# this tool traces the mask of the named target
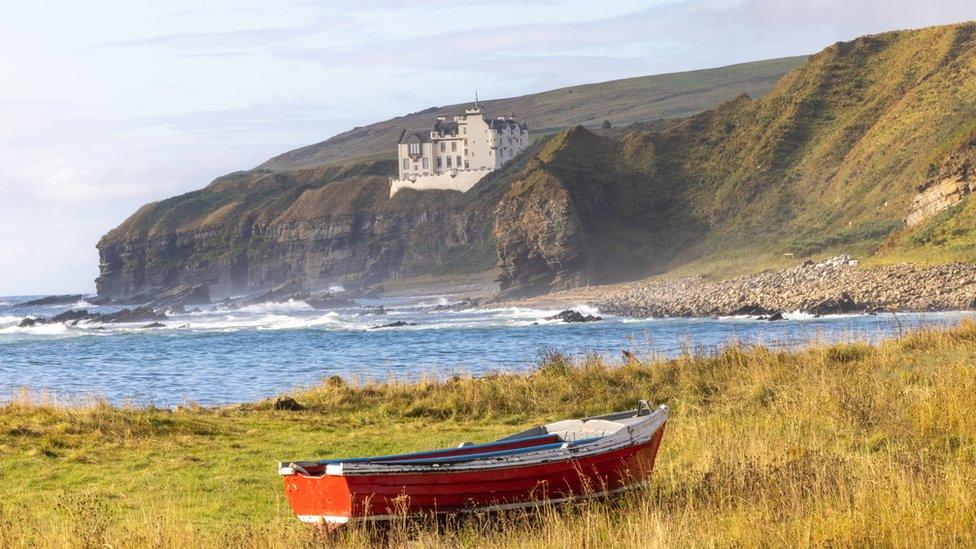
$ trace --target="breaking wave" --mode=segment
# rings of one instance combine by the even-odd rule
[[[290,299],[283,302],[268,302],[249,305],[240,308],[238,311],[258,314],[263,313],[289,313],[307,311],[311,311],[315,309],[305,301]]]

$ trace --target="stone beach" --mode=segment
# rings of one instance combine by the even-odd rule
[[[914,312],[976,309],[976,265],[959,263],[934,266],[919,266],[907,264],[863,267],[848,256],[840,256],[818,263],[808,262],[793,268],[758,273],[719,281],[711,281],[699,276],[665,279],[652,278],[633,282],[566,291],[516,302],[525,305],[541,305],[587,303],[595,306],[605,313],[639,317],[702,317],[739,315],[760,316],[797,311],[818,315],[866,312]]]

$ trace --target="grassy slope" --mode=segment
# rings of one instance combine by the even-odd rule
[[[169,411],[106,407],[66,408],[19,402],[0,409],[0,546],[291,546],[312,544],[315,535],[290,517],[274,467],[274,459],[392,452],[488,439],[536,422],[627,407],[642,396],[673,408],[652,486],[614,504],[597,503],[441,526],[413,523],[410,534],[423,546],[492,546],[783,545],[968,545],[976,543],[976,370],[976,324],[966,323],[951,331],[914,333],[878,346],[847,344],[790,352],[731,347],[714,356],[610,365],[589,361],[574,365],[554,355],[529,376],[499,375],[414,384],[326,385],[294,396],[309,408],[302,412],[270,411],[268,403],[228,408]],[[361,545],[368,533],[353,529],[335,543]],[[396,543],[407,533],[398,527],[391,535]]]
[[[502,115],[515,112],[535,131],[563,128],[579,124],[593,126],[607,119],[616,125],[687,116],[712,107],[741,93],[758,96],[768,91],[781,76],[803,62],[804,57],[789,57],[734,65],[718,68],[642,77],[569,87],[530,95],[483,102],[490,115]],[[284,153],[264,163],[261,167],[280,170],[312,165],[371,154],[392,154],[395,141],[402,129],[427,127],[436,116],[456,114],[465,104],[433,108],[347,131],[323,142]]]
[[[591,247],[603,254],[592,262],[610,279],[630,266],[650,272],[713,272],[726,275],[740,271],[782,266],[786,252],[799,258],[845,252],[863,257],[872,254],[891,234],[900,229],[917,185],[952,152],[976,134],[976,22],[870,36],[830,46],[787,75],[766,95],[754,101],[744,96],[660,131],[635,133],[624,138],[597,140],[583,132],[553,142],[562,146],[536,167],[556,176],[573,195],[577,210],[590,226]],[[929,261],[972,258],[971,248],[963,242],[928,254]],[[613,255],[614,233],[635,240]],[[904,245],[914,248],[917,238]]]

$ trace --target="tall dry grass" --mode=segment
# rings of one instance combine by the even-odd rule
[[[303,418],[336,417],[382,424],[415,419],[432,426],[447,423],[519,424],[630,407],[639,397],[671,405],[672,412],[651,486],[618,499],[455,521],[409,521],[381,533],[354,527],[329,538],[298,524],[283,506],[249,524],[199,523],[179,512],[180,501],[123,514],[109,503],[73,496],[58,503],[64,508],[42,519],[28,509],[0,511],[0,546],[91,546],[359,546],[380,543],[428,547],[841,546],[976,545],[976,323],[966,322],[953,330],[916,332],[875,346],[851,343],[785,353],[762,348],[730,347],[715,355],[609,365],[593,359],[575,363],[553,354],[532,374],[458,378],[440,382],[347,384],[336,381],[294,396],[308,408]],[[162,428],[154,422],[125,419],[140,413],[95,406],[81,411],[37,406],[35,414],[79,413],[80,423],[96,430],[106,422],[124,422],[130,430]],[[268,402],[242,407],[247,414],[274,414]],[[201,417],[234,418],[227,409],[195,411]]]

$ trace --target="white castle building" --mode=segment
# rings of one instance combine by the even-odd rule
[[[432,129],[414,130],[404,130],[401,134],[397,146],[398,158],[398,178],[391,180],[390,197],[403,188],[422,189],[445,189],[466,192],[491,171],[500,167],[516,156],[529,145],[527,124],[517,122],[514,117],[487,118],[483,109],[476,103],[475,108],[470,108],[449,120],[445,117],[438,117],[434,123]]]

